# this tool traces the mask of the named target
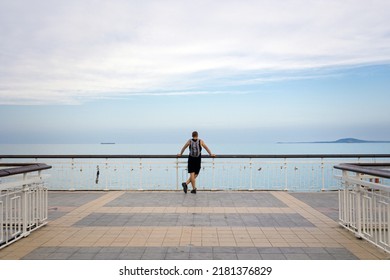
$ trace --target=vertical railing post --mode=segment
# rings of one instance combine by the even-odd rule
[[[109,171],[108,170],[108,158],[106,158],[105,161],[105,187],[104,191],[108,191],[109,189],[109,181],[108,181],[110,176],[111,176]]]
[[[343,209],[345,205],[343,205],[342,200],[344,200],[343,195],[343,193],[341,189],[339,189],[338,192],[338,198],[339,214],[339,221],[342,221],[344,224],[344,218],[342,214],[344,211],[344,209]]]
[[[70,191],[74,191],[75,189],[74,174],[75,165],[74,158],[71,158],[71,184]]]
[[[362,192],[361,190],[362,186],[358,184],[357,183],[355,187],[356,191],[356,203],[355,207],[356,211],[356,224],[357,230],[356,237],[358,238],[362,238],[362,208],[361,206]],[[361,174],[357,172],[356,177],[359,180],[361,180]]]
[[[342,173],[342,183],[344,184],[344,188],[343,190],[344,194],[343,198],[344,202],[343,211],[344,209],[343,217],[344,223],[348,223],[350,222],[349,217],[347,217],[349,209],[349,207],[348,200],[349,202],[348,195],[348,185],[347,180],[348,172],[345,170],[343,170]]]
[[[324,158],[321,158],[321,169],[322,183],[322,187],[321,191],[325,191],[325,177],[324,162]]]
[[[374,223],[375,223],[373,215],[375,215],[377,207],[376,208],[377,202],[376,196],[377,197],[373,191],[371,194],[371,197],[369,201],[369,221],[370,219],[369,226],[369,231],[371,236],[373,236],[374,234],[375,229],[374,228]],[[377,236],[375,235],[374,240],[377,242]]]
[[[28,236],[29,232],[28,234],[28,185],[26,184],[24,184],[27,178],[27,173],[23,173],[22,195],[21,209],[22,211],[22,236]]]
[[[42,187],[37,188],[37,206],[39,210],[38,221],[36,222],[40,223],[44,220],[46,220],[48,216],[48,193],[45,189],[45,188],[43,184],[43,180],[42,176],[41,171],[38,171],[38,177],[42,185],[40,186]]]
[[[176,161],[176,190],[179,190],[179,159],[177,156]]]
[[[250,173],[250,182],[249,186],[250,185],[249,187],[252,191],[253,187],[253,171],[252,158],[248,159],[251,161],[249,161]]]
[[[10,215],[9,211],[10,207],[10,199],[9,195],[8,190],[6,190],[5,195],[5,206],[4,210],[5,212],[4,221],[7,222],[10,220]],[[4,237],[5,242],[8,242],[9,237],[10,233],[10,231],[5,231],[5,239]]]
[[[139,182],[140,186],[139,184],[139,189],[143,189],[142,186],[142,182],[143,184],[142,179],[142,158],[140,158],[139,161],[139,167],[140,171]]]
[[[212,189],[215,189],[215,158],[212,158]]]
[[[284,171],[285,175],[284,173],[285,177],[285,191],[289,190],[288,189],[288,181],[287,166],[287,158],[284,158]]]
[[[387,205],[387,225],[385,220],[384,222],[384,227],[386,227],[387,233],[387,242],[384,243],[387,244],[388,247],[389,245],[389,251],[390,249],[390,206],[388,203]]]

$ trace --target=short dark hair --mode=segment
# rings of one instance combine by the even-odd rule
[[[198,137],[198,132],[197,131],[193,131],[192,133],[192,137]]]

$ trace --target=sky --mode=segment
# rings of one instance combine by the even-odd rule
[[[199,131],[200,137],[215,143],[260,143],[264,142],[333,140],[349,137],[371,140],[390,140],[390,16],[390,0],[320,0],[314,1],[300,0],[267,1],[261,0],[225,1],[213,0],[188,1],[184,0],[141,1],[123,0],[102,1],[94,0],[35,0],[0,0],[0,144],[37,143],[177,143],[189,138],[193,130]]]

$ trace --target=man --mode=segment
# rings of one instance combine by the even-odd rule
[[[198,131],[194,131],[192,134],[192,139],[188,140],[177,157],[181,157],[184,151],[189,147],[190,152],[188,159],[188,172],[190,176],[187,181],[182,183],[184,193],[187,193],[188,187],[191,182],[192,188],[191,193],[196,194],[196,179],[200,171],[201,167],[201,151],[203,146],[211,157],[215,157],[204,142],[204,141],[198,138]]]

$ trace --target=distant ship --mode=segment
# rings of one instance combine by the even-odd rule
[[[101,142],[103,143],[99,143],[102,144],[116,144],[113,142]]]

